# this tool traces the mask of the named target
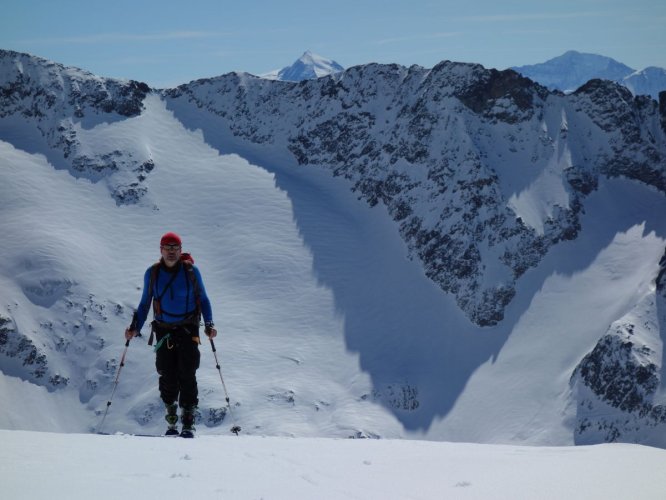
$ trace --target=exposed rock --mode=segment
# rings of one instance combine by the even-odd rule
[[[44,378],[47,373],[48,365],[46,355],[25,335],[18,332],[12,319],[4,316],[0,314],[0,355],[7,357],[7,362],[3,362],[4,370],[10,370],[8,374],[25,378],[40,383]]]

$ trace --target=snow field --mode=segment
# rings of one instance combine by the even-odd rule
[[[201,436],[193,440],[115,435],[108,436],[46,433],[1,430],[0,434],[3,492],[9,498],[33,499],[50,498],[55,500],[77,498],[84,494],[97,500],[140,497],[146,500],[189,497],[208,499],[349,499],[528,499],[533,498],[582,500],[639,498],[646,500],[662,498],[666,482],[666,450],[622,444],[585,447],[541,448],[400,440],[344,440],[313,438],[245,437]]]

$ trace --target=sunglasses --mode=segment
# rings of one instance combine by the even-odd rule
[[[161,249],[168,251],[177,251],[181,250],[181,246],[176,244],[169,244],[167,245],[163,245],[162,244]]]

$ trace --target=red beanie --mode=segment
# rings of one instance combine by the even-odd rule
[[[181,239],[176,233],[172,232],[167,232],[167,233],[163,235],[160,242],[160,246],[162,246],[170,244],[176,244],[180,246],[182,245],[182,243]]]

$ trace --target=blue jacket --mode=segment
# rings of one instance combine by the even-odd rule
[[[161,263],[152,287],[152,296],[149,296],[150,281],[153,267],[149,267],[145,272],[143,292],[137,311],[138,315],[137,332],[141,330],[146,320],[154,298],[159,298],[161,314],[155,314],[155,319],[167,323],[174,323],[182,321],[187,315],[195,313],[197,305],[194,284],[188,275],[188,271],[182,263],[178,262],[172,271]],[[200,272],[196,266],[192,266],[199,290],[199,297],[201,308],[201,312],[205,322],[212,322],[212,308],[203,283]]]

